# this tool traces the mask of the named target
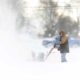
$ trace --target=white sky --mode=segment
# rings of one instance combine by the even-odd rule
[[[77,21],[77,17],[79,17],[80,11],[79,7],[80,7],[78,3],[77,5],[75,1],[67,0],[53,0],[58,3],[59,9],[58,11],[59,15],[63,14],[64,16],[68,16],[67,15],[71,17],[73,21],[74,20]],[[24,11],[24,16],[28,15],[28,17],[34,17],[32,16],[36,15],[36,11],[37,9],[36,8],[40,5],[39,0],[22,0],[24,1],[29,4],[25,4],[25,8],[24,7],[25,13]],[[62,7],[66,5],[66,4],[70,4],[74,7],[72,8],[71,7],[71,11],[66,10]],[[28,7],[27,9],[26,7],[27,5]],[[77,6],[75,7],[73,6]],[[60,6],[61,6],[61,7],[60,8]]]

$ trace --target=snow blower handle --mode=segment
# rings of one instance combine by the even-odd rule
[[[51,53],[54,48],[53,46],[49,52],[49,55]]]
[[[56,44],[54,44],[54,45],[49,52],[49,55],[51,53],[54,48],[56,48]]]
[[[51,54],[52,50],[56,47],[53,46],[50,50],[47,56],[46,57],[47,60],[47,57]]]

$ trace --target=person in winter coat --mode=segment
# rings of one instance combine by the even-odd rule
[[[69,53],[69,46],[68,37],[67,37],[65,32],[64,31],[60,31],[59,33],[60,37],[59,45],[60,43],[60,45],[58,49],[60,51],[61,57],[61,62],[66,62],[67,61],[66,56],[67,53]]]
[[[47,58],[55,47],[56,48],[60,51],[61,57],[61,62],[67,62],[66,55],[68,52],[69,54],[69,45],[68,38],[65,32],[63,31],[64,30],[60,31],[58,36],[55,38],[55,42],[53,46],[50,50],[48,56],[47,54]]]

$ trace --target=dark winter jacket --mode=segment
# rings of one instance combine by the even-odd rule
[[[60,44],[59,51],[60,49],[60,53],[69,53],[69,48],[68,37],[65,42],[63,43],[65,44]],[[61,40],[61,39],[60,38],[60,40]]]

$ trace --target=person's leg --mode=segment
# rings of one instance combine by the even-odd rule
[[[67,62],[66,57],[66,53],[61,53],[61,62]]]

